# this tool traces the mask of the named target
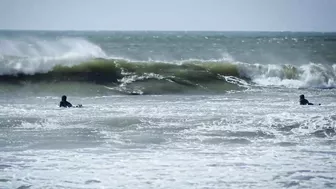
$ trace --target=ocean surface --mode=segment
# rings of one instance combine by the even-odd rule
[[[71,189],[88,188],[156,188],[208,188],[263,188],[336,188],[336,33],[256,32],[208,32],[54,31],[0,31],[0,189],[34,189],[57,188]],[[62,95],[66,95],[73,105],[82,104],[83,108],[58,108]],[[299,97],[302,93],[314,106],[299,106]]]

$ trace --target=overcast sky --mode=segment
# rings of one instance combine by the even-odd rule
[[[254,31],[336,31],[336,0],[0,0],[0,29],[32,29],[55,30],[189,30]]]

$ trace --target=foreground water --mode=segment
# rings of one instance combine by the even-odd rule
[[[302,91],[271,89],[267,91],[248,91],[218,95],[127,96],[91,97],[75,97],[68,99],[75,103],[83,103],[86,107],[74,109],[62,109],[57,107],[59,97],[47,97],[41,96],[10,100],[2,103],[0,110],[1,124],[0,143],[1,147],[0,188],[167,188],[282,188],[286,187],[301,188],[332,188],[336,187],[335,172],[336,168],[335,159],[336,152],[335,127],[336,118],[335,114],[334,91],[303,91],[310,95],[316,96],[311,101],[325,102],[323,106],[299,106],[296,98]]]
[[[186,32],[84,32],[0,31],[0,188],[38,189],[47,188],[248,188],[336,188],[336,116],[335,112],[336,82],[335,34],[313,33],[262,33]],[[83,103],[83,108],[58,108],[60,97],[68,94],[68,100],[75,105]],[[305,95],[310,102],[323,105],[300,106],[298,101],[301,94]]]

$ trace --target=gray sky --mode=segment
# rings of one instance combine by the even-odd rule
[[[0,0],[0,29],[32,29],[55,30],[204,30],[259,31],[336,31],[336,0]]]

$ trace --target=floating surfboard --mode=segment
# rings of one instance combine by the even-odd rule
[[[77,108],[82,108],[84,106],[81,104],[79,104],[73,107]]]

